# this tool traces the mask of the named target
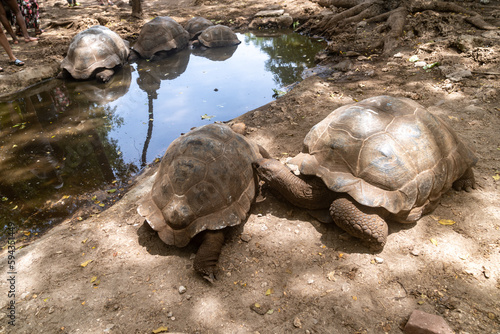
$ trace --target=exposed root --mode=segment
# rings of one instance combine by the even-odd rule
[[[418,1],[402,0],[383,1],[373,0],[319,0],[318,4],[332,9],[332,13],[315,17],[299,28],[299,31],[321,35],[331,40],[335,40],[340,34],[354,32],[357,24],[363,21],[367,23],[382,23],[373,31],[380,35],[381,39],[373,41],[364,47],[371,50],[378,48],[382,49],[382,55],[389,55],[397,48],[405,30],[407,15],[425,11],[446,12],[456,13],[463,16],[465,21],[479,29],[486,30],[493,30],[498,28],[486,22],[480,14],[473,10],[461,6],[452,2],[422,0]],[[340,44],[337,49],[330,50],[340,52],[342,48]]]

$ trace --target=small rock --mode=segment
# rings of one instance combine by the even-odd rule
[[[395,54],[394,53],[393,58],[403,58],[403,54],[400,52],[399,52]]]
[[[357,27],[363,28],[366,27],[367,23],[366,21],[359,21],[361,22],[357,23]]]
[[[172,317],[169,318],[173,321],[175,321],[176,318],[172,316]]]
[[[259,12],[255,14],[255,17],[276,17],[280,16],[284,14],[284,10],[282,9],[278,9],[280,10],[264,10]]]
[[[258,303],[253,303],[249,308],[255,312],[260,315],[264,315],[268,312],[270,308],[267,305]]]
[[[313,284],[314,282],[314,280],[313,279],[309,279],[307,283],[309,284]]]
[[[442,317],[435,315],[426,313],[418,310],[414,310],[411,315],[404,329],[404,334],[452,334],[454,333],[447,323]]]
[[[182,294],[186,292],[187,291],[186,287],[182,286],[180,286],[178,290],[180,294]]]
[[[249,235],[251,234],[246,233],[242,233],[240,237],[241,240],[245,242],[248,242],[253,238]]]
[[[170,310],[167,314],[168,319],[169,318],[173,316],[173,314]]]
[[[263,216],[260,212],[258,215],[257,213],[257,217],[262,217]]]
[[[369,60],[369,58],[365,56],[360,55],[362,56],[357,57],[357,60],[360,61]]]
[[[377,264],[382,264],[384,261],[384,259],[379,257],[375,257],[375,259],[374,259]]]
[[[411,251],[410,254],[414,256],[418,256],[420,255],[420,251],[419,250],[415,250],[415,249]]]
[[[428,64],[424,61],[418,61],[414,63],[414,66],[417,67],[423,67],[427,65]]]
[[[187,295],[184,297],[188,300],[189,300],[193,297],[191,295]]]
[[[108,324],[104,330],[104,332],[109,332],[116,326],[113,324]]]
[[[293,321],[293,323],[294,327],[298,328],[302,328],[302,324],[300,319],[298,317],[294,317],[296,318]]]

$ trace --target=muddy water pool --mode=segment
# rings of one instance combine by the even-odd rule
[[[80,206],[85,194],[92,194],[84,198],[95,206],[90,213],[97,213],[110,205],[123,190],[128,180],[145,166],[163,155],[170,142],[193,127],[217,121],[227,121],[271,101],[289,86],[300,81],[303,70],[314,67],[314,55],[325,47],[325,42],[293,33],[238,34],[241,44],[235,47],[202,50],[188,49],[159,61],[138,61],[119,70],[108,84],[98,84],[94,81],[72,82],[53,79],[30,88],[0,103],[0,225],[3,235],[7,223],[12,221],[27,236],[41,232],[63,217],[76,211]]]

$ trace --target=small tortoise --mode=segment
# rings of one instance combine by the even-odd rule
[[[171,18],[166,16],[159,16],[143,25],[137,40],[132,49],[143,58],[150,59],[154,56],[160,53],[169,54],[183,49],[188,46],[189,40],[189,34],[181,25]]]
[[[139,214],[145,217],[150,225],[166,244],[182,247],[186,246],[194,235],[202,232],[202,242],[197,252],[194,262],[194,268],[208,280],[213,283],[215,270],[224,240],[224,228],[237,225],[246,218],[255,195],[258,184],[256,175],[251,164],[264,156],[270,157],[262,148],[236,133],[225,124],[210,124],[195,129],[173,141],[168,148],[161,162],[151,191],[141,202],[138,208]]]
[[[311,129],[305,138],[303,151],[289,162],[298,166],[302,177],[295,176],[286,166],[273,159],[261,159],[255,163],[258,175],[293,204],[310,209],[328,208],[335,223],[351,235],[362,239],[373,249],[381,249],[385,245],[388,232],[386,221],[392,220],[405,223],[412,223],[434,210],[441,196],[452,187],[468,191],[476,185],[471,167],[477,162],[476,156],[457,136],[447,124],[410,99],[385,96],[378,96],[338,108]]]
[[[200,44],[206,47],[210,48],[219,47],[223,47],[237,45],[241,43],[236,35],[229,27],[221,25],[215,25],[207,28],[198,36],[198,40]]]
[[[201,17],[197,16],[199,17],[194,17],[187,21],[185,28],[188,32],[190,35],[190,40],[193,40],[197,38],[202,32],[204,30],[209,27],[214,25],[211,21],[205,18]]]
[[[73,39],[68,50],[67,55],[61,63],[62,77],[69,75],[75,79],[83,80],[95,77],[98,81],[107,82],[113,76],[115,67],[121,66],[125,64],[129,55],[129,49],[128,42],[124,41],[118,34],[106,27],[97,25],[92,27],[77,34]]]

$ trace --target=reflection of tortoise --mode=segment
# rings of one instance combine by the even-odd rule
[[[255,164],[258,174],[293,204],[310,209],[328,208],[335,223],[352,235],[364,239],[372,248],[383,248],[388,232],[385,220],[395,220],[401,222],[416,222],[423,215],[431,212],[438,203],[440,197],[452,187],[467,190],[474,187],[474,177],[471,167],[478,161],[472,151],[458,139],[454,131],[444,122],[427,111],[417,103],[409,99],[379,96],[337,109],[310,130],[304,141],[304,150],[290,162],[297,165],[304,178],[297,177],[276,160],[262,159]]]
[[[194,17],[187,21],[185,28],[189,33],[190,35],[190,40],[196,39],[202,31],[209,27],[214,25],[211,21],[205,18],[201,17]]]
[[[229,27],[221,25],[215,25],[207,28],[199,35],[198,40],[202,45],[209,48],[231,46],[236,45],[240,43],[240,42],[235,33]]]
[[[132,49],[137,52],[142,58],[150,59],[151,58],[159,53],[164,53],[168,54],[182,49],[188,46],[189,38],[189,34],[181,25],[171,18],[166,16],[161,17],[157,17],[143,25],[137,40]]]
[[[128,42],[124,41],[118,34],[103,26],[94,26],[81,32],[74,37],[69,47],[67,55],[61,63],[62,76],[69,74],[75,79],[88,79],[94,77],[101,81],[106,82],[111,78],[114,73],[114,68],[125,64],[129,55],[129,51]]]
[[[262,157],[258,146],[230,129],[226,124],[210,124],[193,130],[173,141],[167,150],[161,162],[151,191],[141,202],[138,209],[139,214],[145,217],[150,225],[166,244],[182,247],[186,246],[194,235],[202,233],[202,241],[194,261],[194,268],[212,282],[214,273],[224,240],[223,228],[239,224],[246,217],[256,193],[257,182],[251,163]]]

